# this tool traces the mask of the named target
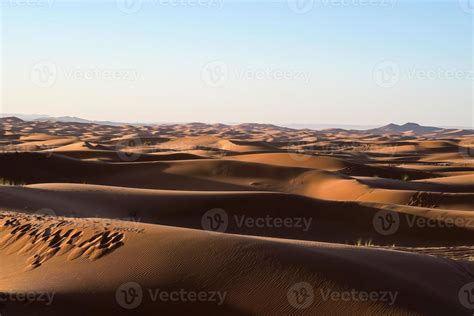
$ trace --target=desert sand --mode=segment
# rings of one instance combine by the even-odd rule
[[[474,131],[423,127],[413,123],[363,131],[335,129],[320,130],[294,129],[265,124],[224,125],[218,124],[107,125],[48,121],[24,121],[12,117],[0,119],[0,315],[172,315],[176,314],[275,315],[362,315],[472,315],[474,310],[474,223]]]

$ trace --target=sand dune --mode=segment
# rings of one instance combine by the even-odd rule
[[[202,218],[207,211],[214,209],[221,209],[229,219],[227,232],[249,235],[256,235],[318,241],[325,241],[354,244],[360,239],[375,241],[379,244],[392,244],[395,239],[379,235],[373,228],[373,216],[381,209],[395,209],[389,205],[370,204],[317,200],[296,195],[282,194],[270,192],[222,192],[166,191],[73,184],[41,184],[24,187],[0,189],[2,200],[0,207],[6,210],[35,214],[45,212],[67,217],[119,218],[136,221],[174,226],[202,229]],[[408,216],[401,224],[396,238],[397,244],[411,246],[453,244],[464,244],[471,239],[471,227],[437,229],[410,227]],[[240,222],[248,218],[284,217],[291,210],[291,218],[299,218],[299,225],[293,229],[282,230],[277,227],[273,227],[263,230],[255,226],[251,227],[239,226]],[[400,212],[413,215],[414,219],[418,216],[430,218],[426,208],[403,207]],[[462,218],[471,218],[470,214],[464,214]],[[337,236],[333,233],[335,229],[339,230]],[[439,216],[441,221],[446,216]]]
[[[457,297],[459,288],[472,279],[473,268],[465,264],[455,265],[435,257],[392,251],[360,248],[333,244],[301,242],[289,242],[283,239],[263,239],[144,224],[132,224],[116,221],[112,223],[98,219],[78,221],[73,219],[64,220],[40,216],[32,217],[6,212],[2,217],[2,253],[8,260],[2,260],[2,281],[10,285],[2,291],[10,293],[51,291],[54,295],[54,302],[51,306],[10,304],[5,311],[20,313],[38,311],[60,314],[66,311],[74,296],[80,296],[88,302],[88,310],[93,313],[108,312],[123,314],[130,313],[116,302],[127,306],[121,288],[127,289],[131,281],[142,289],[141,303],[133,312],[137,314],[159,312],[176,314],[186,312],[242,314],[255,314],[294,313],[297,302],[291,299],[293,286],[303,283],[310,286],[313,292],[312,303],[304,312],[308,314],[319,312],[344,314],[351,313],[392,313],[396,314],[463,313]],[[175,303],[164,300],[153,302],[153,294],[157,289],[164,291],[201,292],[209,295],[209,301],[197,304]],[[327,298],[334,292],[361,293],[379,293],[387,298],[377,303],[352,300],[346,303]],[[430,300],[431,304],[419,305],[419,299]],[[18,262],[16,266],[7,265],[11,259]],[[84,292],[84,289],[96,289],[96,292]],[[67,312],[79,315],[78,309]],[[89,271],[102,271],[98,276]],[[46,236],[47,227],[53,227]],[[217,270],[221,277],[215,278]],[[210,254],[201,250],[210,249]],[[266,264],[263,271],[260,264]],[[247,297],[250,290],[252,298]]]
[[[268,124],[246,124],[234,125],[197,123],[154,125],[102,125],[90,122],[23,121],[15,118],[2,118],[0,125],[0,255],[0,313],[7,315],[159,314],[302,315],[390,314],[395,315],[469,315],[470,282],[474,282],[474,247],[472,240],[474,225],[474,185],[471,131],[394,124],[368,131],[290,129]]]

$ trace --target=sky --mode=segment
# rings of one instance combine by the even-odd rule
[[[88,119],[128,122],[250,122],[284,124],[332,124],[375,125],[412,122],[428,125],[473,127],[473,83],[472,78],[473,0],[420,1],[412,0],[286,0],[277,1],[181,0],[113,0],[81,1],[49,0],[1,0],[1,96],[0,113],[47,114],[54,116],[76,116]]]

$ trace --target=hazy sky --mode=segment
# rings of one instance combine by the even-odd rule
[[[296,123],[322,123],[372,125],[412,121],[432,125],[473,126],[473,86],[472,75],[473,5],[471,0],[428,1],[378,0],[298,0],[291,1],[161,0],[131,0],[78,2],[57,0],[0,0],[2,4],[2,92],[0,112],[78,116],[90,119],[124,121],[172,121]]]

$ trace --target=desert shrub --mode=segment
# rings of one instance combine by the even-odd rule
[[[18,186],[22,186],[26,184],[27,183],[23,181],[18,179],[11,179],[3,177],[0,177],[0,185]]]

